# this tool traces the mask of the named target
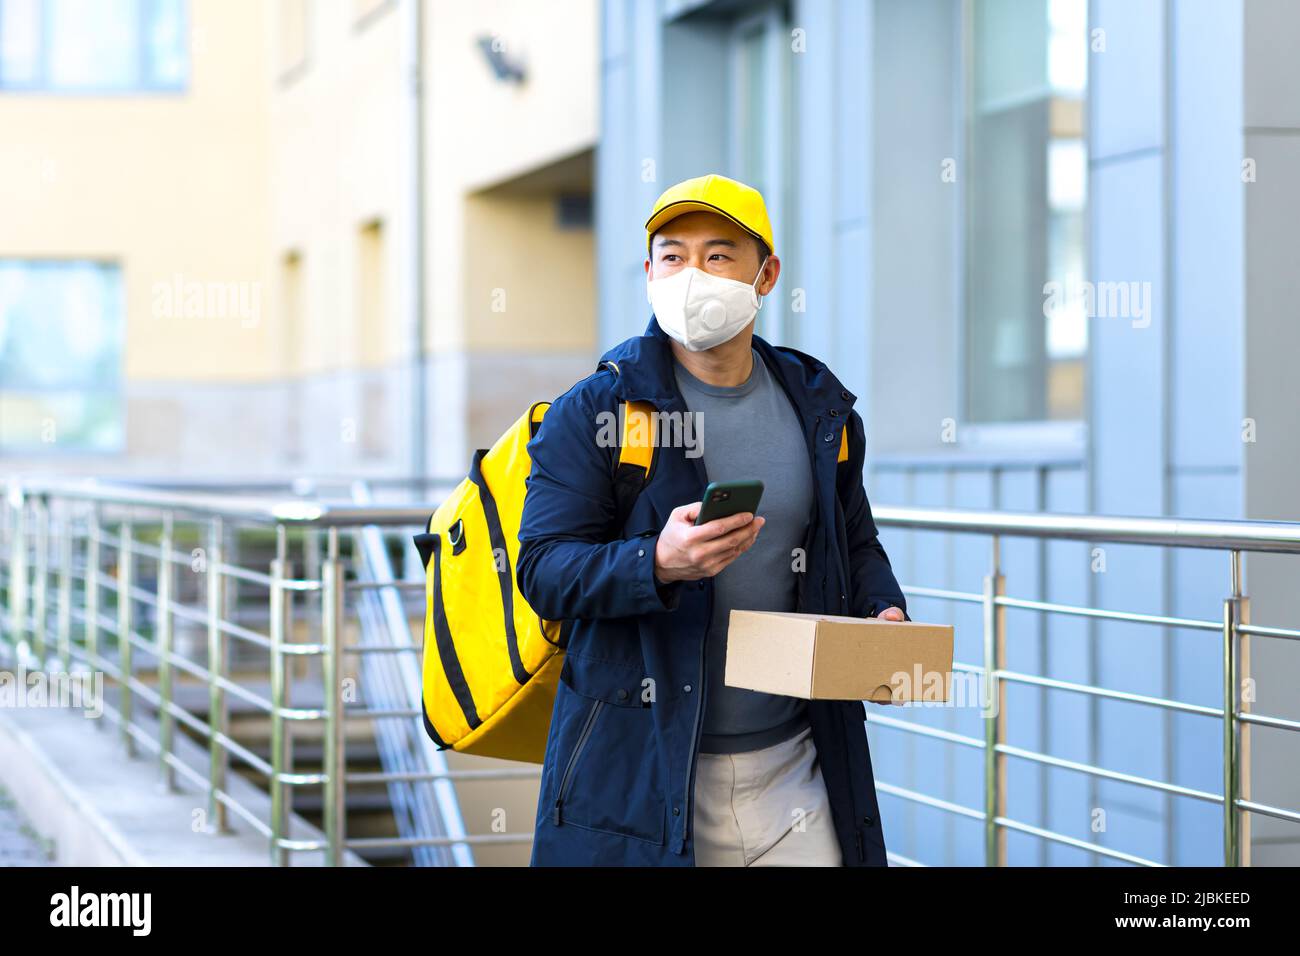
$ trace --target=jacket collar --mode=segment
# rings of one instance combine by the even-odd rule
[[[600,364],[611,363],[618,367],[614,392],[624,401],[647,401],[659,408],[679,404],[681,400],[676,386],[670,340],[652,314],[644,333],[618,344],[602,355]],[[782,346],[774,346],[755,333],[752,338],[753,346],[767,364],[780,378],[803,415],[824,415],[834,408],[838,414],[847,416],[856,398],[822,361],[797,350]]]

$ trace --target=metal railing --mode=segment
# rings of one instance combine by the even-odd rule
[[[978,664],[954,661],[953,671],[975,675],[984,681],[985,708],[983,739],[873,714],[870,723],[983,752],[984,808],[963,806],[877,780],[879,792],[983,823],[985,865],[1001,866],[1007,863],[1006,833],[1017,832],[1114,860],[1145,866],[1161,866],[1159,862],[1016,820],[1007,813],[1006,769],[1008,757],[1222,806],[1223,858],[1225,866],[1249,865],[1249,814],[1259,814],[1300,824],[1300,811],[1251,801],[1247,765],[1252,725],[1300,732],[1300,722],[1250,712],[1249,700],[1239,692],[1250,673],[1249,637],[1300,641],[1300,630],[1250,624],[1248,599],[1243,592],[1242,552],[1300,554],[1300,523],[1006,513],[894,507],[873,508],[877,525],[886,528],[985,535],[990,539],[989,564],[981,593],[903,585],[907,596],[978,605],[982,611],[983,660]],[[1005,691],[1011,683],[1213,718],[1222,724],[1223,792],[1213,793],[1009,745]],[[1220,633],[1223,707],[1212,707],[1013,671],[1006,665],[1007,608],[1090,619]],[[1228,576],[1220,621],[1113,610],[1010,597],[1006,593],[1006,578],[1001,567],[1001,544],[1004,537],[1226,551]]]
[[[361,635],[366,620],[384,619],[391,638],[400,627],[402,600],[413,600],[410,619],[422,618],[424,578],[409,536],[426,521],[434,504],[382,504],[164,489],[88,482],[9,481],[0,520],[0,584],[6,596],[0,650],[27,667],[99,670],[116,690],[116,706],[104,706],[128,752],[141,745],[155,755],[165,782],[174,787],[178,773],[206,791],[211,832],[221,833],[232,811],[267,839],[273,864],[286,865],[295,853],[318,852],[337,866],[348,852],[382,848],[452,848],[456,864],[473,864],[473,846],[531,841],[531,832],[472,834],[463,831],[455,799],[455,780],[537,778],[539,768],[464,770],[399,768],[367,773],[348,769],[348,724],[420,720],[418,707],[349,705],[340,689],[365,654],[404,656],[419,669],[418,621],[406,637],[377,644]],[[1006,833],[1017,832],[1139,866],[1158,862],[1016,820],[1007,813],[1006,765],[1011,758],[1222,806],[1224,864],[1245,864],[1249,813],[1300,823],[1298,811],[1252,801],[1243,771],[1251,726],[1300,731],[1296,721],[1252,713],[1238,691],[1249,670],[1248,637],[1300,641],[1300,631],[1252,624],[1242,584],[1242,552],[1300,553],[1300,523],[1071,516],[875,507],[874,518],[881,528],[986,535],[992,545],[981,593],[904,585],[907,596],[978,605],[982,609],[983,661],[954,663],[954,671],[983,679],[991,702],[981,739],[873,712],[869,724],[983,752],[984,807],[970,807],[878,780],[879,792],[982,823],[986,865],[1006,865]],[[1012,683],[1216,719],[1223,724],[1223,793],[1212,793],[1013,746],[1007,740],[1006,687]],[[1005,537],[1225,550],[1229,573],[1221,621],[1136,613],[1008,597],[999,551]],[[1006,665],[1006,609],[1220,633],[1224,706],[1212,707],[1012,671]],[[349,785],[432,786],[440,817],[395,837],[350,837],[345,825]],[[269,760],[234,739],[229,726],[232,696],[272,722]],[[320,839],[289,838],[294,793],[314,786],[324,794]],[[249,774],[264,778],[271,809],[265,820],[235,799],[228,784],[232,758]],[[316,727],[324,746],[323,768],[309,773],[296,768],[293,737]],[[201,773],[177,756],[176,732],[182,725],[208,747],[207,773]],[[404,574],[375,577],[373,557],[393,539],[400,543]],[[239,588],[265,592],[250,605],[267,613],[264,633],[240,616]],[[201,718],[176,699],[183,680],[206,691],[207,714]],[[264,571],[238,561],[252,534],[271,555]],[[197,630],[201,652],[187,655],[178,645],[177,624]],[[241,669],[232,669],[232,647],[263,655]],[[191,569],[191,599],[177,590],[179,567]],[[314,686],[320,698],[311,706],[294,706],[295,695]],[[156,726],[138,718],[136,700],[155,708]],[[142,565],[153,568],[153,587],[143,587]],[[920,865],[893,852],[893,864]],[[383,594],[386,602],[366,609],[369,598]]]
[[[536,779],[539,768],[451,770],[419,724],[419,679],[410,682],[405,701],[393,694],[392,676],[419,674],[424,596],[423,571],[411,539],[435,507],[251,496],[207,491],[170,493],[161,489],[108,483],[9,481],[0,515],[0,584],[6,597],[0,628],[0,656],[30,671],[99,672],[109,685],[101,705],[129,755],[143,748],[156,757],[165,785],[174,789],[179,776],[206,792],[208,832],[228,833],[232,813],[267,840],[272,864],[290,865],[293,854],[319,852],[327,865],[341,865],[348,853],[395,848],[426,860],[472,866],[474,845],[531,842],[532,832],[465,834],[453,784],[459,780]],[[346,831],[349,785],[384,785],[393,799],[397,836],[350,836]],[[376,772],[348,770],[349,727],[372,732],[383,754],[424,747],[425,755]],[[240,742],[231,729],[231,700],[270,722],[269,757]],[[290,837],[295,794],[314,787],[321,793],[322,821],[319,839]],[[232,762],[269,797],[269,813],[259,814],[231,792]],[[178,754],[177,729],[186,729],[207,748],[206,774]],[[315,734],[322,744],[321,767],[304,770],[293,743]],[[364,666],[376,658],[406,658],[407,666],[394,670]],[[259,568],[238,557],[260,545],[268,555]],[[406,574],[394,577],[387,560],[392,549],[402,554]],[[187,627],[198,652],[178,647],[178,629]],[[373,686],[377,702],[353,702],[358,687]],[[182,700],[182,689],[199,690],[202,698]],[[141,701],[155,712],[157,720],[139,713]],[[374,640],[381,621],[387,640]],[[244,665],[232,667],[232,650]],[[176,586],[189,581],[188,596]]]

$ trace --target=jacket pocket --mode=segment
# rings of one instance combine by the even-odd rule
[[[664,845],[666,826],[666,805],[653,707],[641,702],[641,667],[567,655],[561,671],[559,692],[571,702],[573,742],[557,778],[550,814],[555,825],[571,825]]]
[[[558,826],[563,823],[563,804],[571,783],[574,771],[590,737],[592,728],[604,702],[600,700],[592,701],[585,720],[581,727],[577,741],[561,775],[557,787],[557,792],[553,807],[553,822]]]

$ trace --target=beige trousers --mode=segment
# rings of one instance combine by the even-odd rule
[[[842,866],[842,853],[832,823],[830,807],[810,726],[786,741],[758,750],[733,754],[698,754],[694,800],[694,851],[697,866]]]

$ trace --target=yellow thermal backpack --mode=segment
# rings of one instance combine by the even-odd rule
[[[541,620],[520,594],[514,572],[519,548],[518,536],[531,462],[526,445],[537,432],[550,402],[537,402],[500,437],[491,449],[476,451],[467,477],[432,515],[424,533],[413,536],[426,574],[422,695],[424,727],[439,749],[542,764],[568,635],[568,622]],[[614,478],[619,528],[650,474],[654,451],[654,409],[646,402],[623,404],[620,453]]]

